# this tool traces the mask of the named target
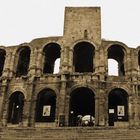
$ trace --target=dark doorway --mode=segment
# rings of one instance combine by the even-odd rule
[[[118,88],[117,89],[113,89],[109,94],[108,99],[109,117],[109,126],[114,126],[114,122],[121,121],[128,121],[128,95],[126,91],[122,89]]]
[[[118,45],[112,45],[112,46],[108,48],[108,60],[112,60],[110,59],[117,61],[118,65],[117,67],[118,71],[118,76],[124,76],[125,74],[124,59],[125,53],[124,55],[125,50],[122,46]],[[112,74],[115,75],[117,74]],[[109,67],[108,68],[109,70]]]
[[[0,76],[2,76],[3,69],[5,60],[6,53],[5,50],[1,49],[0,50]]]
[[[22,93],[18,91],[16,92],[15,92],[10,96],[9,101],[9,105],[8,112],[9,110],[8,115],[8,122],[13,124],[17,124],[22,121],[22,115],[24,103],[24,97],[23,93]]]
[[[60,53],[61,49],[59,45],[55,43],[50,43],[46,45],[43,50],[44,58],[44,64],[43,73],[54,73],[55,62],[59,57],[60,59]]]
[[[45,89],[43,90],[38,94],[36,108],[36,122],[53,122],[55,121],[55,117],[56,101],[56,95],[54,91],[50,89]]]
[[[90,115],[94,117],[95,117],[95,103],[94,94],[92,90],[88,88],[84,87],[80,87],[82,88],[78,88],[74,90],[71,94],[70,101],[70,105],[69,120],[69,125],[72,126],[76,126],[77,124],[77,116],[80,115],[84,116],[86,115]]]
[[[81,42],[77,44],[76,44],[74,48],[73,64],[75,68],[75,72],[81,72],[79,73],[88,72],[94,72],[94,66],[93,62],[95,51],[94,53],[95,49],[94,46],[91,44],[87,42]]]
[[[16,74],[17,77],[21,76],[25,75],[23,76],[27,75],[29,66],[30,58],[30,48],[28,47],[24,47],[20,50],[19,54],[17,67]]]
[[[138,53],[138,59],[139,71],[140,69],[140,50]]]

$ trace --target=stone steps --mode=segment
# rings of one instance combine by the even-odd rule
[[[98,140],[140,140],[140,129],[136,129],[132,128],[131,129],[113,128],[102,128],[84,127],[64,127],[62,128],[1,128],[0,131],[0,140],[95,140],[93,139]]]

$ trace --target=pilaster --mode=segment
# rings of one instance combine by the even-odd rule
[[[0,111],[0,116],[1,124],[2,126],[6,126],[7,124],[8,110],[9,98],[8,91],[9,81],[5,79],[5,80],[2,81],[2,85],[0,99],[0,108],[1,106]]]
[[[35,92],[36,84],[36,79],[34,76],[31,80],[30,78],[30,81],[28,85],[28,93],[31,93],[28,95],[31,95],[27,98],[29,98],[27,101],[28,104],[27,104],[24,108],[25,110],[24,109],[25,114],[24,114],[26,118],[24,119],[26,123],[28,118],[28,126],[30,127],[34,127],[35,125],[35,115],[36,101],[36,96]],[[25,108],[25,107],[29,107],[27,108]]]
[[[99,126],[104,126],[105,124],[105,100],[103,96],[104,92],[103,90],[100,90],[100,94],[99,103]]]
[[[35,75],[36,71],[36,62],[37,52],[36,48],[35,48],[31,50],[30,58],[29,71],[29,75]]]
[[[37,63],[36,61],[37,65],[36,63],[37,66],[36,69],[37,67],[37,72],[36,70],[37,75],[39,75],[40,76],[43,70],[43,54],[42,49],[37,49],[39,50],[35,53],[38,53],[34,56],[36,57],[37,55],[37,61],[36,59]]]
[[[134,110],[134,102],[133,98],[135,98],[131,95],[132,96],[129,96],[128,108],[129,108],[128,112],[129,118],[129,123],[130,127],[131,127],[135,125],[134,120],[135,113]]]
[[[59,124],[60,126],[64,126],[65,124],[65,114],[66,116],[65,111],[65,105],[66,91],[66,79],[65,75],[61,75],[61,85],[59,99]]]

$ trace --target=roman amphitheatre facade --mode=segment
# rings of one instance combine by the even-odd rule
[[[51,127],[53,128],[58,127],[77,126],[77,115],[92,115],[95,119],[95,126],[106,126],[121,127],[140,126],[140,54],[140,47],[135,48],[131,48],[123,43],[118,41],[109,41],[101,39],[101,11],[99,7],[68,7],[65,9],[64,28],[64,32],[63,36],[40,38],[35,39],[28,43],[24,43],[16,46],[12,46],[8,47],[0,46],[0,121],[1,127],[36,127],[34,128],[43,127]],[[118,67],[118,75],[109,75],[108,70],[109,72],[108,61],[110,59],[116,60]],[[57,73],[53,71],[58,61],[59,63],[59,70]]]

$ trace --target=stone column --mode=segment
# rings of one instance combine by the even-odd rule
[[[69,72],[73,72],[75,70],[73,62],[73,56],[74,58],[73,53],[73,49],[71,48],[69,48]]]
[[[95,125],[99,125],[99,98],[97,97],[95,97]]]
[[[64,54],[64,48],[61,49],[60,58],[60,73],[64,72],[62,70],[63,66]]]
[[[134,126],[134,118],[135,114],[134,109],[134,103],[133,98],[134,98],[131,94],[129,97],[128,106],[129,110],[128,111],[129,119],[129,123],[130,127],[133,126]]]
[[[37,53],[36,48],[35,48],[31,50],[30,58],[29,71],[29,75],[35,75],[36,71],[36,61]]]
[[[99,68],[100,80],[105,80],[105,62],[106,58],[105,60],[103,49],[100,49],[99,52],[99,60],[97,60],[99,65]]]
[[[28,86],[28,93],[30,93],[29,98],[27,101],[28,101],[28,104],[24,107],[29,107],[24,109],[27,110],[25,112],[25,116],[28,116],[26,118],[30,119],[28,121],[28,126],[30,127],[34,127],[35,125],[35,115],[36,101],[36,96],[35,92],[36,84],[36,80],[37,79],[33,78],[29,80],[31,81],[30,82]],[[26,120],[25,122],[27,122]]]
[[[36,59],[37,63],[37,75],[39,75],[40,76],[43,70],[43,53],[41,49],[38,49],[37,54],[39,54],[35,56],[37,56],[37,61]]]
[[[62,65],[61,70],[62,73],[68,72],[69,62],[68,63],[69,58],[69,54],[68,50],[69,52],[68,46],[67,46],[63,48],[62,53],[62,60],[61,67]]]
[[[31,100],[27,98],[27,99],[24,100],[23,114],[22,118],[22,122],[23,126],[28,127],[29,121],[29,116],[30,118],[29,114],[30,110],[29,111],[30,108]]]
[[[137,78],[137,73],[138,63],[137,59],[138,61],[138,56],[137,51],[135,52],[134,50],[131,57],[132,65],[131,66],[133,79],[135,81],[137,81],[136,76]]]
[[[2,83],[1,91],[0,100],[0,118],[1,124],[2,126],[6,126],[7,124],[8,109],[9,101],[8,90],[9,82],[7,80],[3,80]]]
[[[10,67],[9,77],[13,77],[13,76],[16,71],[17,64],[17,60],[14,60],[18,58],[16,58],[16,54],[14,54],[15,52],[11,54],[11,59],[9,63],[10,63],[9,66],[10,64],[9,68]]]
[[[135,126],[139,126],[140,123],[138,122],[140,121],[139,118],[139,109],[138,96],[135,100],[135,106],[134,110],[135,114],[134,118]]]
[[[99,54],[99,50],[95,50],[95,53],[93,61],[93,65],[94,67],[93,68],[95,69],[95,73],[99,73],[99,61],[100,59]]]
[[[108,101],[109,103],[108,98],[108,93],[107,95],[104,100],[106,100],[103,102],[105,102],[104,106],[105,112],[105,126],[108,126],[109,124],[109,110]]]
[[[69,107],[70,103],[70,95],[66,95],[65,104],[65,125],[68,126],[69,124],[69,117],[70,105]]]
[[[134,115],[135,126],[139,126],[140,123],[138,122],[140,121],[139,118],[139,102],[138,89],[137,84],[134,84],[133,87],[133,93],[135,93],[134,104],[134,109],[135,117]]]
[[[103,96],[104,92],[103,90],[101,91],[100,92],[99,105],[99,114],[98,112],[99,116],[99,124],[100,126],[104,126],[105,124],[105,100]]]
[[[66,82],[65,75],[61,75],[61,86],[59,98],[59,126],[64,126],[65,124],[65,114],[66,116],[65,111],[65,104],[66,90]]]
[[[4,64],[5,64],[3,68],[3,75],[1,76],[5,77],[8,77],[10,72],[10,65],[12,54],[13,53],[9,50],[6,54],[5,60]]]
[[[124,64],[125,68],[125,75],[127,76],[131,76],[131,67],[132,67],[131,63],[131,59],[129,58],[131,58],[130,51],[127,55],[127,59],[126,57]]]

